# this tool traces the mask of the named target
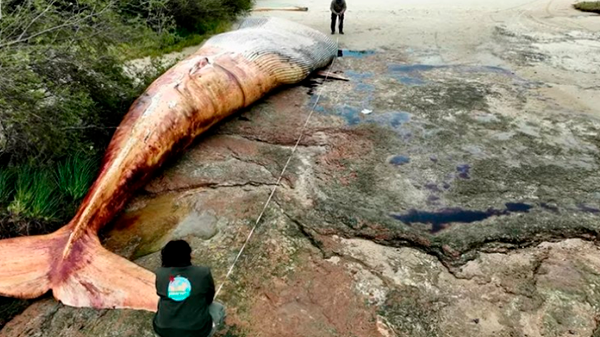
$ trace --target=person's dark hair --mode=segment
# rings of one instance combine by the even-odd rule
[[[183,240],[172,240],[165,245],[161,251],[162,265],[164,267],[183,267],[191,265],[191,248],[187,242]]]

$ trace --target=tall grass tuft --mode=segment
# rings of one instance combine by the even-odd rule
[[[57,219],[59,215],[60,206],[62,202],[62,197],[58,191],[57,185],[51,172],[47,169],[34,170],[33,177],[32,188],[33,196],[31,199],[27,212],[27,216],[31,218],[40,219],[47,221],[53,221]]]
[[[68,158],[58,165],[56,172],[56,179],[58,187],[61,193],[67,197],[72,201],[78,201],[84,197],[95,177],[97,169],[97,162],[96,158],[89,157],[85,157],[81,155],[76,155]]]
[[[25,164],[20,166],[15,181],[14,190],[14,194],[13,199],[8,207],[8,211],[17,217],[21,216],[25,216],[33,194],[31,185],[33,181],[33,169],[31,165]]]
[[[8,208],[11,213],[18,217],[32,218],[41,220],[50,221],[56,220],[58,216],[62,198],[58,191],[56,183],[50,170],[46,168],[41,168],[28,164],[20,166],[15,183],[15,189],[13,199]]]
[[[14,191],[14,175],[15,177],[14,171],[9,168],[5,167],[0,169],[0,206],[8,204],[11,198]]]

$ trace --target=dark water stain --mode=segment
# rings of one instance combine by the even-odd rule
[[[375,123],[375,124],[391,126],[393,128],[397,128],[410,121],[411,119],[411,114],[407,112],[402,112],[392,111],[394,112],[377,113],[369,115],[365,120],[365,122],[370,123]]]
[[[423,85],[427,83],[426,81],[420,78],[407,76],[396,76],[395,78],[400,82],[403,84],[411,86],[416,86]]]
[[[600,209],[593,207],[588,206],[582,203],[581,203],[576,206],[581,210],[581,211],[596,214],[600,213]]]
[[[542,207],[544,209],[551,211],[555,213],[559,213],[559,208],[556,206],[543,202],[541,204],[540,202],[540,207]]]
[[[464,164],[456,167],[457,173],[458,171],[458,176],[462,179],[470,179],[470,165],[466,164]]]
[[[308,78],[299,83],[301,86],[309,89],[306,94],[313,96],[315,94],[315,90],[318,86],[322,84],[322,81],[319,80],[314,78]]]
[[[374,50],[357,50],[341,49],[339,50],[338,51],[338,57],[360,58],[362,58],[376,54]]]
[[[388,68],[389,73],[397,80],[401,83],[412,86],[424,85],[428,82],[420,73],[438,69],[446,69],[450,68],[459,72],[484,73],[494,73],[514,77],[514,73],[506,69],[495,66],[477,66],[455,65],[438,65],[416,64],[390,64]]]
[[[321,106],[322,103],[329,101],[329,99],[327,96],[323,95],[320,96],[316,95],[312,94],[314,95],[311,95],[307,105],[310,109],[317,106]],[[323,108],[325,110],[326,110],[324,106]],[[318,103],[319,105],[316,104]]]
[[[403,65],[393,64],[395,65],[390,65],[388,66],[388,70],[395,72],[403,72],[407,73],[410,72],[414,72],[429,71],[438,68],[444,68],[448,66],[437,66],[421,64],[411,64]]]
[[[318,106],[315,106],[314,110],[317,112],[321,113],[325,113],[327,112],[325,108],[322,106],[316,105]]]
[[[355,90],[359,92],[366,92],[370,93],[375,91],[375,87],[372,85],[364,83],[359,83],[355,86]]]
[[[346,70],[343,75],[345,75],[352,80],[359,81],[371,78],[375,75],[371,72],[358,72],[350,70]]]
[[[420,64],[410,65],[402,65],[394,64],[388,66],[388,71],[392,77],[396,79],[400,83],[410,86],[416,86],[425,85],[427,82],[421,74],[423,72],[431,70],[437,68],[434,66]]]
[[[427,204],[433,206],[435,206],[439,204],[440,197],[439,197],[435,195],[429,195],[427,200]]]
[[[505,203],[506,209],[500,210],[491,208],[485,211],[473,210],[468,210],[460,208],[448,208],[435,212],[422,211],[411,209],[407,214],[391,215],[396,219],[401,221],[409,225],[415,223],[424,223],[431,224],[431,233],[436,233],[447,227],[445,226],[452,223],[469,223],[478,222],[494,216],[504,216],[513,213],[528,213],[533,206],[522,203]]]
[[[389,162],[391,164],[398,166],[407,164],[410,162],[410,158],[408,156],[398,155],[393,157],[392,157]]]
[[[512,203],[510,202],[505,204],[507,211],[512,212],[528,212],[531,208],[532,210],[533,206],[523,203]]]
[[[476,72],[497,73],[507,75],[515,75],[512,71],[496,66],[478,66],[456,65],[439,65],[417,64],[393,64],[388,66],[388,70],[395,72],[403,72],[407,73],[414,72],[422,72],[434,70],[439,69],[448,69],[448,68],[463,72]]]
[[[435,192],[442,192],[442,191],[438,186],[437,184],[433,183],[426,183],[424,187],[429,190]]]
[[[343,106],[339,111],[339,115],[340,115],[345,119],[347,124],[351,126],[355,126],[361,122],[361,119],[359,115],[359,108],[354,107],[350,106]]]
[[[516,75],[512,71],[496,66],[457,66],[458,70],[460,70],[466,72],[487,72],[496,73],[509,76],[513,76]]]
[[[411,114],[403,111],[391,111],[380,113],[375,112],[366,115],[361,112],[363,109],[356,106],[347,105],[337,106],[332,109],[325,108],[325,107],[317,104],[314,108],[316,112],[327,115],[336,115],[342,117],[348,126],[355,126],[362,123],[373,124],[390,127],[394,129],[398,129],[411,120]],[[311,99],[311,109],[314,105],[317,99]]]

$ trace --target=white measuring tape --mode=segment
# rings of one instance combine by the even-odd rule
[[[276,183],[264,205],[264,206],[255,223],[244,243],[230,267],[225,277],[225,279],[218,288],[214,297],[216,299],[226,281],[232,273],[235,266],[252,236],[269,204],[277,188],[280,184],[282,178],[288,166],[291,161],[300,142],[310,119],[313,114],[322,94],[323,87],[321,87],[319,91],[315,102],[312,107],[308,116],[302,128],[298,139],[295,144],[289,157],[278,178]],[[329,69],[332,69],[337,57],[334,57]],[[330,73],[327,73],[324,82],[328,79]],[[338,39],[338,48],[339,46],[339,37]]]

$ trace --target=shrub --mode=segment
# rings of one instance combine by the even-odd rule
[[[592,12],[599,13],[600,15],[600,1],[587,1],[585,2],[581,2],[574,5],[575,8],[582,11]]]
[[[158,76],[159,70],[154,71],[150,77],[138,82],[127,76],[123,69],[124,57],[119,48],[140,41],[147,44],[159,44],[161,38],[140,20],[126,20],[115,12],[117,1],[101,0],[92,0],[83,2],[51,1],[12,1],[3,6],[3,18],[0,22],[0,31],[9,33],[0,35],[0,103],[0,129],[3,141],[0,156],[3,162],[21,162],[31,157],[40,162],[47,162],[74,152],[84,152],[92,154],[104,148],[114,130],[133,101],[144,89],[150,80]]]
[[[184,36],[193,34],[197,34],[201,35],[215,30],[224,21],[230,20],[241,14],[245,14],[252,7],[252,0],[168,0],[161,6],[161,10],[168,14],[173,20],[180,36]],[[136,0],[131,2],[129,6],[139,8],[143,7],[144,0]],[[140,13],[142,16],[152,14],[157,15],[151,11],[144,11]],[[154,8],[159,7],[155,4]]]

